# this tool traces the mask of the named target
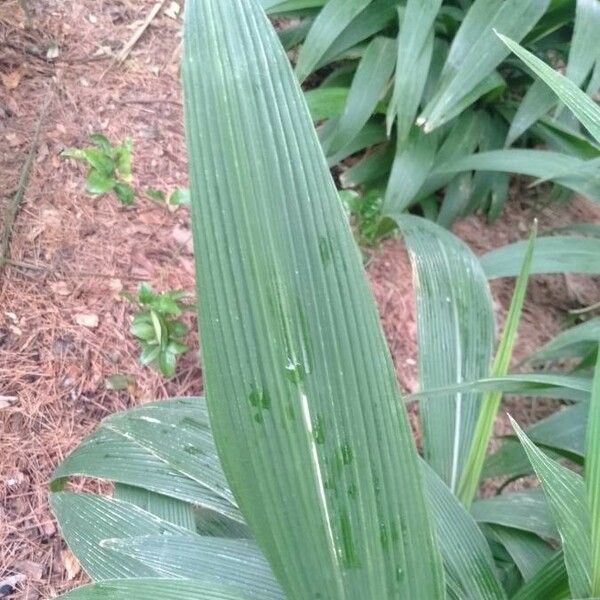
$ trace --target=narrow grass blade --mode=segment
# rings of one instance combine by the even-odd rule
[[[298,57],[296,72],[299,80],[303,81],[315,68],[325,53],[329,49],[336,39],[353,20],[358,15],[369,5],[372,0],[329,0],[316,18],[308,34]]]
[[[339,87],[320,87],[306,92],[305,97],[311,116],[314,122],[318,122],[340,116],[344,111],[348,97],[349,92],[349,88]]]
[[[476,495],[489,443],[493,433],[493,425],[501,402],[502,394],[497,392],[492,392],[484,395],[476,424],[471,446],[468,453],[460,484],[458,496],[468,508]],[[505,376],[509,367],[516,338],[527,286],[531,263],[533,256],[537,232],[537,221],[534,225],[528,248],[523,261],[520,274],[518,278],[503,333],[491,371],[493,377]]]
[[[183,71],[187,137],[190,155],[192,203],[205,385],[213,433],[226,476],[249,526],[285,592],[291,598],[353,599],[403,597],[417,600],[443,598],[445,589],[442,565],[424,493],[417,454],[374,303],[351,232],[297,82],[274,31],[254,0],[193,0],[188,3]],[[331,1],[318,19],[335,19],[335,28],[364,3]],[[381,528],[390,533],[386,547],[381,546]]]
[[[524,584],[513,597],[513,600],[567,600],[570,596],[569,584],[564,559],[564,555],[562,551],[558,551],[531,580]]]
[[[584,357],[592,351],[600,339],[600,317],[597,317],[561,332],[549,342],[527,357],[526,361],[529,363],[542,363],[555,360],[578,357]]]
[[[480,523],[492,524],[510,527],[535,534],[548,539],[558,539],[558,532],[548,507],[544,493],[540,490],[526,490],[506,493],[475,501],[471,508],[471,513],[475,520]]]
[[[427,80],[432,57],[434,36],[434,23],[442,2],[441,0],[408,0],[405,8],[400,11],[400,27],[397,50],[397,63],[393,94],[388,110],[387,123],[387,131],[391,132],[392,124],[396,121],[396,135],[401,142],[406,140],[413,126]]]
[[[326,145],[325,150],[328,155],[336,152],[350,143],[361,130],[375,111],[378,103],[384,94],[387,87],[395,65],[395,42],[389,38],[383,37],[376,37],[370,43],[366,49],[360,62],[350,89],[344,110],[337,124],[336,130]]]
[[[431,131],[445,121],[445,115],[465,96],[496,68],[509,53],[502,46],[502,42],[494,40],[494,28],[520,41],[530,31],[545,12],[549,4],[549,0],[506,0],[502,2],[495,0],[476,0],[470,8],[454,39],[434,97],[425,108],[417,121],[427,131]]]
[[[431,504],[448,581],[453,583],[453,590],[461,598],[476,598],[480,600],[503,599],[505,595],[496,576],[494,562],[485,538],[473,519],[460,503],[455,496],[428,464],[422,460],[422,466],[428,499]]]
[[[577,0],[574,30],[569,55],[566,72],[566,77],[574,81],[577,85],[581,85],[592,70],[594,64],[600,57],[600,50],[597,36],[600,29],[600,3],[596,0]]]
[[[554,516],[562,541],[571,592],[574,598],[584,598],[589,596],[591,587],[591,561],[590,516],[587,504],[585,484],[581,476],[552,460],[534,445],[514,420],[510,420],[541,482],[551,510]]]
[[[587,424],[585,466],[585,478],[590,512],[592,548],[591,556],[592,572],[592,584],[591,595],[600,596],[600,359],[598,359],[596,366],[588,420]]]
[[[150,567],[162,577],[182,579],[201,580],[208,584],[225,583],[232,588],[238,588],[245,598],[260,600],[283,600],[283,593],[268,564],[254,542],[247,540],[236,540],[205,537],[194,535],[162,536],[145,536],[124,540],[109,540],[103,545],[125,557],[136,560]]]
[[[524,133],[541,118],[549,112],[556,103],[556,96],[546,84],[542,80],[537,80],[530,87],[520,103],[512,120],[505,145],[510,146]]]
[[[488,374],[494,340],[495,327],[491,295],[485,276],[473,252],[450,232],[424,219],[407,215],[398,215],[395,220],[402,234],[410,257],[415,285],[418,345],[419,385],[421,389],[426,390],[474,380]],[[476,393],[459,392],[441,397],[421,400],[420,409],[425,458],[454,493],[461,476],[466,454],[471,444],[479,407],[479,399]]]
[[[572,81],[559,73],[508,37],[499,33],[498,37],[539,77],[550,87],[559,98],[573,113],[586,128],[598,143],[600,141],[600,108],[593,99],[584,92]]]
[[[575,236],[540,237],[537,242],[534,256],[531,267],[531,274],[554,273],[585,273],[596,274],[600,273],[600,239]],[[522,241],[499,248],[488,253],[481,257],[481,264],[489,280],[501,277],[513,277],[517,275],[520,264],[528,248],[527,242]]]
[[[133,580],[124,579],[118,580],[112,580],[82,587],[61,596],[59,600],[147,600],[151,598],[159,598],[163,600],[248,600],[248,596],[242,592],[223,584],[208,585],[204,582],[176,579],[146,578],[140,578]]]

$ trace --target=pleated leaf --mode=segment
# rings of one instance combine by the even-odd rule
[[[488,375],[494,339],[495,325],[491,295],[485,276],[477,258],[468,247],[450,232],[422,218],[402,215],[395,219],[405,241],[411,262],[416,298],[419,380],[420,389],[427,390],[474,380]],[[479,408],[478,394],[458,392],[446,396],[420,400],[420,412],[425,458],[454,493],[461,476],[467,450],[470,446]]]
[[[268,564],[254,542],[247,540],[236,540],[189,535],[171,536],[146,536],[123,540],[108,540],[104,545],[128,558],[138,561],[146,565],[163,577],[182,579],[198,579],[210,584],[223,583],[244,593],[244,597],[260,600],[283,600],[284,596]]]
[[[473,519],[450,490],[427,463],[423,461],[422,466],[427,492],[427,496],[433,511],[449,587],[451,591],[461,599],[485,600],[502,599],[505,595],[496,576],[494,562],[485,538]]]
[[[540,237],[536,243],[531,269],[531,274],[556,273],[585,273],[596,274],[600,273],[600,239],[575,236]],[[523,241],[507,245],[487,253],[481,257],[481,264],[489,280],[501,277],[513,277],[517,275],[527,248],[527,241]]]
[[[471,508],[471,514],[477,522],[505,526],[536,534],[546,538],[558,539],[558,533],[553,519],[549,511],[545,497],[541,490],[526,490],[515,492],[506,493],[475,501]]]
[[[289,598],[383,598],[395,596],[427,600],[444,597],[443,570],[425,497],[417,455],[390,358],[360,258],[298,84],[275,33],[254,0],[192,0],[186,7],[185,55],[183,69],[192,197],[200,324],[204,363],[204,379],[213,433],[225,473],[247,521]],[[344,2],[343,14],[350,15],[367,3]],[[386,545],[382,543],[381,531],[389,531]],[[335,11],[335,28],[343,20]],[[324,9],[318,19],[332,18]],[[333,0],[330,11],[341,5]]]
[[[185,529],[163,520],[133,504],[116,499],[87,494],[61,492],[50,495],[50,503],[52,510],[58,521],[64,538],[88,575],[95,581],[120,578],[148,577],[157,575],[156,570],[133,558],[126,558],[101,544],[104,540],[112,538],[130,538],[146,535],[155,535],[164,534],[179,535],[187,533]]]
[[[571,592],[575,598],[584,598],[590,594],[591,584],[591,544],[590,533],[591,525],[584,482],[581,476],[549,458],[531,442],[515,421],[511,419],[512,424],[542,485],[561,536]]]
[[[224,584],[212,584],[208,585],[204,582],[187,580],[159,578],[140,578],[135,580],[117,579],[82,587],[61,596],[60,600],[146,600],[153,598],[164,600],[251,600],[252,597],[236,589]]]
[[[298,57],[296,68],[297,77],[301,82],[313,71],[325,54],[330,48],[338,37],[354,19],[358,15],[370,4],[372,0],[329,0],[316,18],[308,34]]]
[[[587,426],[586,439],[585,470],[585,481],[589,504],[591,524],[592,551],[591,555],[592,573],[592,595],[600,596],[600,357],[596,365],[594,380]]]
[[[600,141],[600,108],[597,103],[568,78],[562,75],[507,36],[498,33],[499,38],[539,77],[550,87],[559,98],[573,113],[586,128],[598,143]]]

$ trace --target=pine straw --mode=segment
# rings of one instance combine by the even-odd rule
[[[153,5],[153,1],[108,0],[56,3],[49,0],[30,0],[33,17],[32,29],[24,30],[15,0],[0,5],[0,73],[20,80],[14,90],[0,84],[0,190],[6,195],[14,189],[35,124],[51,83],[56,86],[56,99],[50,110],[22,210],[13,233],[11,259],[24,267],[10,267],[0,281],[0,397],[16,397],[14,404],[0,411],[0,580],[19,572],[27,577],[13,598],[51,598],[84,578],[76,571],[47,507],[47,484],[53,468],[107,414],[155,399],[200,393],[202,384],[196,351],[182,359],[177,377],[169,382],[137,364],[137,349],[127,332],[131,307],[118,296],[121,289],[133,289],[139,280],[150,280],[157,289],[178,288],[193,291],[193,267],[186,210],[173,213],[140,197],[133,209],[122,209],[113,197],[93,199],[83,193],[84,169],[58,157],[65,147],[86,145],[90,133],[101,130],[116,142],[128,136],[134,139],[136,186],[141,190],[150,186],[168,190],[187,184],[178,77],[179,24],[161,13],[153,22],[124,64],[110,69],[98,84],[108,65]],[[415,324],[410,269],[402,243],[393,239],[371,255],[368,269],[403,389],[412,391],[416,388]],[[580,302],[558,281],[530,294],[521,352],[547,339],[564,324],[564,310]],[[480,251],[527,234],[519,222],[528,223],[532,211],[515,205],[493,229],[487,229],[479,218],[468,219],[456,229]],[[104,379],[118,373],[131,375],[137,383],[125,392],[108,391]],[[494,289],[501,312],[508,305],[510,286],[502,283]],[[77,324],[77,315],[97,315],[99,327],[87,328]],[[45,59],[47,49],[54,41],[58,43],[60,56],[51,63]],[[197,338],[192,332],[188,344],[197,349]],[[583,216],[569,213],[568,220]]]

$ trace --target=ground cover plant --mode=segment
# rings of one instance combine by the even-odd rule
[[[67,598],[508,598],[588,598],[598,595],[598,521],[600,368],[593,372],[597,349],[594,324],[564,334],[532,360],[569,352],[581,357],[575,372],[506,375],[528,276],[536,264],[536,231],[522,250],[515,295],[501,339],[495,349],[493,309],[484,266],[463,243],[433,222],[409,214],[396,217],[410,255],[418,285],[420,405],[424,460],[418,455],[362,265],[299,87],[276,36],[256,3],[239,0],[191,0],[186,7],[184,81],[206,399],[176,399],[111,416],[56,470],[51,501],[67,541],[94,583],[67,594]],[[554,456],[571,455],[538,432],[525,434],[515,425],[521,445],[507,444],[498,453],[517,448],[527,473],[534,469],[545,492],[507,492],[487,500],[474,500],[482,472],[486,477],[493,457],[484,462],[490,430],[502,391],[523,391],[569,399],[579,411],[575,419],[587,436],[584,476],[550,458],[532,440]],[[114,481],[113,497],[64,491],[72,474]],[[575,111],[588,106],[577,96],[563,99]]]
[[[553,183],[556,200],[572,189],[598,201],[599,146],[586,127],[582,128],[542,81],[535,80],[495,34],[495,30],[523,44],[528,50],[559,67],[565,65],[566,76],[593,96],[600,87],[600,54],[595,37],[600,25],[600,8],[594,0],[534,0],[509,2],[446,0],[423,1],[261,0],[264,7],[271,13],[295,18],[280,35],[287,48],[297,50],[296,72],[301,81],[309,78],[308,100],[329,164],[334,166],[350,156],[357,156],[342,169],[339,182],[345,187],[359,190],[369,213],[377,197],[381,215],[390,216],[409,209],[448,227],[460,216],[481,210],[494,220],[501,212],[509,196],[509,173],[518,173]]]

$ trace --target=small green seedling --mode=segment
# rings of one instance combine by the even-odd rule
[[[374,189],[367,191],[363,196],[354,191],[346,190],[339,192],[340,199],[350,218],[353,226],[358,243],[362,246],[376,246],[393,232],[394,226],[389,219],[382,216],[382,211],[383,197],[380,191]]]
[[[146,195],[152,200],[156,202],[165,203],[170,208],[177,208],[183,205],[189,205],[191,202],[189,189],[180,187],[171,192],[167,197],[167,193],[162,190],[152,187],[146,189]]]
[[[63,157],[85,162],[90,166],[86,179],[86,190],[89,194],[100,196],[113,191],[124,206],[133,204],[135,196],[134,190],[131,185],[132,177],[132,143],[131,139],[126,139],[119,145],[113,145],[103,134],[95,133],[89,136],[93,146],[86,148],[68,148],[61,153]]]
[[[184,311],[194,309],[193,305],[184,304],[180,301],[189,294],[183,291],[171,290],[160,293],[155,293],[149,283],[144,282],[139,285],[137,294],[122,294],[125,298],[139,307],[139,311],[133,316],[129,332],[139,341],[141,347],[140,362],[144,365],[153,365],[160,371],[163,376],[169,378],[173,377],[176,371],[177,357],[188,351],[188,346],[181,341],[188,332],[187,326],[178,318]]]

